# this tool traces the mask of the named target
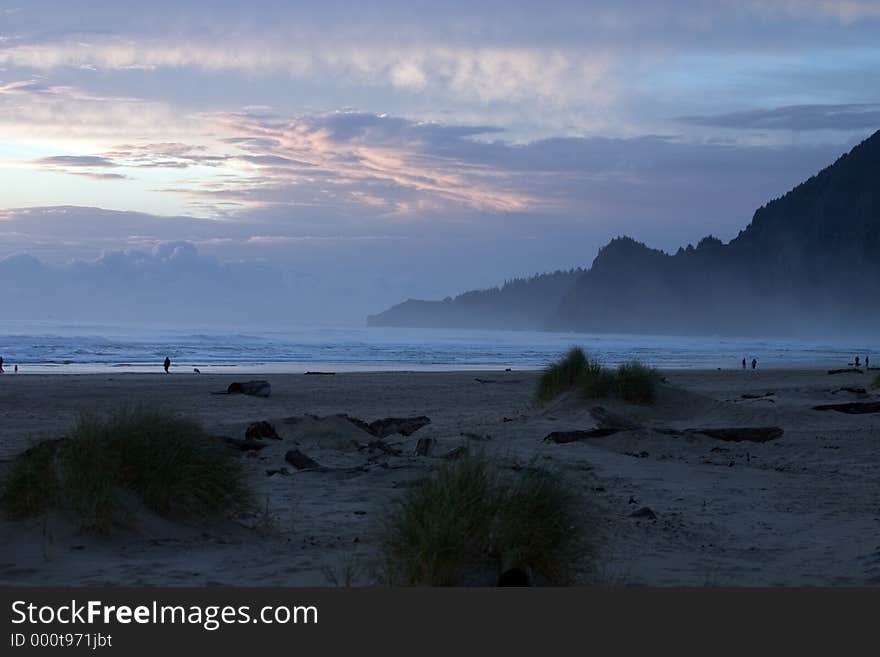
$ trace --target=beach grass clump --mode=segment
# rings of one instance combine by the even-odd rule
[[[593,547],[587,539],[590,527],[589,516],[580,495],[563,478],[558,472],[532,464],[517,475],[511,483],[501,492],[493,541],[493,550],[499,560],[501,577],[513,572],[540,576],[546,581],[556,584],[573,584],[579,569],[585,568],[593,556]]]
[[[616,375],[616,394],[625,400],[636,403],[647,404],[653,403],[656,398],[657,385],[660,380],[660,376],[657,370],[636,360],[632,360],[619,366]]]
[[[388,570],[391,582],[409,585],[448,586],[456,584],[464,569],[485,556],[495,505],[495,484],[489,462],[485,457],[468,453],[443,467],[434,477],[427,479],[408,491],[396,504],[385,523],[382,536],[383,551],[388,563]]]
[[[551,400],[560,394],[575,387],[582,379],[592,364],[583,349],[574,346],[558,361],[547,366],[544,371],[539,381],[536,395],[539,401],[544,402]]]
[[[38,443],[20,454],[13,460],[0,488],[0,508],[7,517],[14,519],[21,519],[41,514],[47,511],[57,498],[59,487],[54,465],[58,448],[62,441],[52,440]]]
[[[539,404],[544,404],[566,391],[575,389],[583,396],[589,398],[602,398],[614,396],[636,403],[653,403],[660,378],[658,371],[636,360],[623,364],[615,370],[603,366],[599,360],[589,357],[580,347],[573,347],[561,359],[545,368],[537,386],[536,397]]]
[[[581,347],[573,347],[559,360],[546,367],[539,381],[536,393],[536,397],[540,403],[545,403],[553,399],[562,393],[575,388],[579,389],[587,395],[599,397],[607,395],[613,386],[613,373],[603,367],[599,361],[589,357]]]
[[[517,474],[502,477],[494,463],[482,455],[467,453],[455,461],[444,465],[436,475],[408,491],[395,504],[383,527],[381,542],[387,580],[393,584],[431,586],[461,585],[468,574],[490,567],[496,567],[500,576],[512,569],[539,576],[549,583],[563,584],[571,582],[591,552],[586,539],[583,504],[574,490],[567,487],[558,475],[544,468],[530,466]]]
[[[231,509],[242,504],[247,497],[238,463],[218,441],[209,437],[197,423],[156,409],[138,407],[118,410],[107,417],[83,415],[66,438],[52,443],[53,447],[33,448],[16,459],[0,493],[0,506],[8,515],[19,517],[36,514],[51,507],[72,511],[84,529],[107,533],[114,525],[124,524],[132,510],[138,503],[163,516],[198,517]],[[28,499],[40,495],[39,505]]]

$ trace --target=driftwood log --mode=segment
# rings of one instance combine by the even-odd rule
[[[737,427],[735,428],[701,428],[689,429],[684,433],[695,433],[705,435],[719,440],[733,442],[749,442],[762,443],[777,439],[782,437],[784,433],[783,429],[779,427]]]
[[[560,444],[564,444],[578,441],[604,437],[618,433],[621,429],[611,428],[597,428],[589,430],[557,431],[552,432],[543,439],[543,442],[550,442]]]
[[[832,394],[836,394],[842,392],[850,393],[857,395],[867,395],[867,390],[862,387],[857,387],[845,386],[832,391]]]
[[[832,404],[814,406],[813,409],[819,411],[835,411],[850,414],[861,414],[876,413],[880,412],[880,400],[873,402],[856,402]]]

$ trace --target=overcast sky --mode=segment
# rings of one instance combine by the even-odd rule
[[[63,272],[94,268],[93,282],[172,265],[169,253],[187,254],[176,285],[222,271],[248,281],[273,280],[271,303],[290,303],[289,320],[353,322],[407,297],[437,298],[535,272],[590,264],[599,246],[623,233],[669,251],[712,233],[727,241],[748,223],[754,210],[828,164],[880,126],[880,1],[860,0],[469,2],[205,2],[169,1],[60,2],[0,0],[0,259],[25,253]],[[32,261],[18,256],[0,268],[0,276],[24,278]],[[200,282],[200,301],[213,303]]]

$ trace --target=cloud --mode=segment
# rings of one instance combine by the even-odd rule
[[[829,18],[846,25],[880,18],[880,4],[873,0],[753,0],[746,4],[750,11],[763,14],[772,13],[781,13],[800,18],[806,18],[817,21]]]
[[[50,156],[38,159],[34,162],[41,165],[68,167],[111,167],[118,166],[115,162],[105,157],[95,156]]]
[[[371,44],[315,44],[298,40],[291,43],[249,39],[233,43],[208,42],[193,38],[183,41],[138,37],[127,38],[97,37],[85,43],[76,38],[48,43],[22,43],[0,48],[0,65],[43,72],[61,69],[87,69],[113,71],[180,69],[265,75],[281,74],[294,78],[320,80],[330,77],[344,83],[394,88],[419,93],[432,89],[467,100],[477,99],[481,102],[531,100],[562,104],[576,101],[593,105],[609,101],[613,96],[610,58],[602,51],[572,52],[567,50],[514,46]]]
[[[860,130],[880,128],[880,103],[864,104],[810,105],[797,105],[704,116],[691,116],[679,117],[679,121],[696,125],[726,128],[764,130],[791,130],[795,131],[814,130]]]
[[[234,220],[261,215],[292,223],[324,221],[334,225],[378,226],[390,221],[457,222],[490,223],[491,215],[552,215],[566,221],[610,222],[621,215],[630,220],[651,205],[649,194],[668,199],[669,207],[656,203],[651,213],[659,221],[674,221],[680,213],[719,215],[708,196],[695,206],[692,189],[729,189],[741,225],[752,208],[742,203],[746,199],[758,205],[766,199],[761,194],[775,194],[833,160],[845,147],[823,144],[783,145],[730,143],[650,135],[630,138],[562,137],[515,143],[505,140],[506,133],[498,127],[418,121],[403,117],[362,112],[335,112],[295,117],[242,113],[203,114],[202,132],[215,138],[211,147],[183,142],[124,143],[93,154],[47,156],[35,164],[71,174],[97,177],[134,176],[143,169],[165,170],[171,181],[155,185],[152,193],[178,196],[195,213]],[[851,117],[855,110],[847,108],[790,108],[771,114],[792,124],[791,116],[815,125],[858,127]],[[705,118],[723,125],[768,125],[761,115]],[[751,185],[756,192],[747,197],[732,188]],[[681,198],[689,200],[691,207],[682,207]],[[761,179],[745,183],[749,176]]]

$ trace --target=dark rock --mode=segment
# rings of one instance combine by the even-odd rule
[[[628,501],[628,504],[636,504],[638,503],[636,499],[632,496],[631,495]]]
[[[270,396],[271,392],[271,385],[268,381],[260,380],[254,380],[246,382],[232,382],[227,388],[226,394],[241,394],[266,398]]]
[[[420,438],[417,443],[415,450],[415,454],[418,456],[430,456],[436,444],[436,440],[432,438]]]
[[[552,432],[543,438],[543,442],[551,442],[559,444],[563,444],[588,439],[605,437],[619,432],[619,429],[609,428],[598,428],[589,430],[559,431]]]
[[[819,411],[825,411],[830,410],[850,414],[861,414],[876,413],[880,412],[880,400],[873,402],[856,402],[833,404],[814,406],[813,409]]]
[[[827,374],[832,375],[846,373],[859,373],[859,374],[863,373],[863,370],[858,368],[843,368],[841,369],[836,369],[828,370]]]
[[[262,421],[254,422],[246,428],[245,438],[248,440],[252,440],[264,438],[268,438],[277,440],[281,440],[274,427],[270,422],[264,420]]]
[[[382,438],[396,433],[406,436],[411,435],[431,422],[430,418],[423,416],[417,416],[406,418],[386,418],[376,420],[367,425],[368,431],[377,437]]]
[[[481,441],[486,441],[491,440],[491,436],[487,434],[479,434],[471,432],[460,432],[460,436],[464,437],[470,440]]]
[[[320,470],[324,469],[322,466],[299,450],[295,449],[293,450],[289,450],[285,455],[285,461],[292,465],[295,468],[299,470]]]
[[[741,399],[757,399],[774,396],[776,394],[773,392],[768,392],[763,394],[755,394],[749,393],[741,395]]]
[[[335,375],[335,372],[310,371],[308,371],[304,373],[307,375],[331,376]]]
[[[656,513],[649,507],[642,507],[629,515],[634,518],[644,518],[652,520],[655,520],[657,517]]]

